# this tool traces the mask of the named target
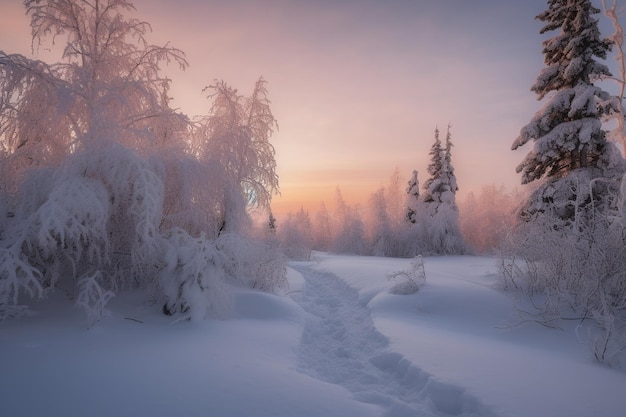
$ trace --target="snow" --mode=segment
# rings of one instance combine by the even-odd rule
[[[0,414],[10,416],[306,416],[458,416],[549,417],[622,416],[626,406],[626,371],[596,364],[587,348],[577,341],[575,323],[566,323],[560,331],[531,322],[520,323],[516,305],[523,307],[525,301],[498,289],[495,258],[466,256],[423,258],[427,281],[415,295],[395,295],[388,293],[394,282],[387,279],[389,273],[410,268],[410,259],[326,255],[317,252],[313,262],[292,262],[288,271],[290,289],[280,296],[237,288],[228,320],[177,321],[160,313],[160,306],[149,302],[149,294],[139,291],[121,292],[107,304],[111,314],[88,330],[83,314],[58,293],[35,305],[33,315],[0,323]]]

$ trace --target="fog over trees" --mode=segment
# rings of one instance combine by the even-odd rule
[[[350,216],[328,215],[326,207],[316,218],[335,221],[331,228],[314,226],[312,230],[332,231],[330,237],[312,239],[313,243],[343,240],[349,244],[312,247],[336,252],[406,257],[470,253],[499,255],[504,287],[512,291],[520,291],[532,298],[536,311],[523,313],[525,319],[553,326],[560,320],[595,320],[596,329],[579,337],[592,351],[598,361],[610,363],[626,348],[626,214],[625,210],[626,162],[617,145],[623,146],[625,136],[622,97],[610,94],[597,85],[602,80],[615,80],[623,97],[625,77],[622,29],[617,18],[616,2],[608,9],[603,1],[606,15],[615,27],[615,34],[606,38],[601,37],[596,16],[602,11],[587,0],[548,0],[548,9],[536,16],[544,25],[540,33],[554,35],[543,42],[544,67],[531,88],[543,104],[512,144],[513,151],[532,143],[532,148],[516,169],[524,189],[507,191],[492,184],[468,195],[464,201],[456,203],[457,182],[452,162],[452,143],[450,125],[442,144],[439,128],[435,130],[426,179],[420,193],[417,170],[408,176],[403,210],[399,215],[391,201],[397,201],[397,169],[388,186],[374,191],[365,206],[353,206]],[[620,74],[614,76],[603,62],[615,45]],[[364,230],[365,245],[353,238],[345,239],[351,232]],[[610,133],[605,130],[610,121],[618,121]],[[337,211],[349,212],[342,201]],[[347,221],[357,220],[354,230]]]
[[[399,257],[414,257],[420,255],[445,255],[470,253],[470,249],[466,244],[461,232],[458,207],[456,203],[457,182],[452,161],[452,141],[451,126],[448,126],[445,142],[442,146],[437,127],[434,134],[434,141],[430,151],[431,160],[427,170],[429,175],[420,194],[418,175],[416,169],[405,183],[398,168],[393,171],[387,185],[374,191],[365,205],[349,205],[343,200],[342,191],[338,188],[334,212],[330,216],[324,203],[313,219],[311,249],[322,250],[339,253]],[[290,229],[300,227],[295,218],[302,217],[300,213],[288,215],[286,223],[280,226],[283,247],[292,248],[299,245]]]
[[[531,296],[537,311],[525,312],[527,319],[551,325],[559,320],[594,320],[596,329],[579,337],[587,342],[599,361],[609,362],[626,348],[626,163],[618,145],[624,148],[624,77],[623,33],[614,3],[604,9],[616,32],[607,38],[600,35],[597,17],[601,11],[588,0],[551,0],[537,18],[542,24],[544,66],[530,88],[542,104],[512,143],[512,150],[527,149],[517,168],[522,188],[510,191],[491,183],[456,201],[463,178],[456,177],[454,141],[463,128],[434,129],[432,147],[416,151],[430,156],[427,169],[404,174],[396,167],[385,185],[373,190],[365,203],[347,203],[339,186],[333,202],[322,202],[317,212],[303,209],[277,218],[271,210],[272,198],[279,190],[275,151],[270,139],[279,125],[272,111],[268,81],[260,76],[247,95],[222,79],[197,88],[206,95],[206,114],[191,117],[171,107],[170,82],[162,73],[165,64],[188,68],[184,52],[169,45],[151,45],[149,24],[133,17],[136,11],[128,0],[27,0],[23,3],[31,25],[34,50],[61,45],[58,62],[45,62],[0,50],[0,320],[22,316],[32,302],[58,290],[84,310],[91,326],[105,316],[107,303],[121,290],[147,288],[160,311],[184,320],[227,315],[230,287],[241,286],[271,292],[286,287],[286,260],[311,260],[315,250],[343,254],[412,258],[423,269],[422,257],[472,254],[496,256],[504,288]],[[614,47],[620,73],[612,75],[604,61]],[[610,95],[599,81],[617,81],[619,96]],[[262,219],[256,225],[252,212]]]

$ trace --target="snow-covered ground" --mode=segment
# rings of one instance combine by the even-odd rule
[[[497,289],[495,259],[478,257],[438,257],[425,259],[426,284],[414,295],[391,295],[387,273],[409,269],[409,260],[316,254],[314,262],[292,263],[289,270],[290,290],[283,297],[239,289],[234,296],[231,319],[172,323],[173,319],[162,315],[144,292],[121,293],[110,302],[111,316],[86,331],[84,315],[60,296],[51,297],[34,307],[35,315],[0,324],[0,416],[75,416],[255,416],[290,417],[403,416],[622,417],[626,409],[626,371],[597,365],[588,349],[577,340],[574,323],[566,323],[562,330],[550,329],[533,322],[521,323],[511,296]]]

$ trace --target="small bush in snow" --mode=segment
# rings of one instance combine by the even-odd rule
[[[208,316],[219,317],[224,315],[229,306],[229,298],[225,290],[224,261],[223,254],[216,248],[215,243],[202,236],[198,238],[193,238],[181,229],[173,229],[165,241],[165,266],[159,274],[159,281],[166,300],[162,311],[170,316],[179,313],[185,314],[183,318],[190,318],[194,320],[203,319]]]
[[[419,289],[426,281],[426,277],[422,255],[419,255],[411,261],[411,268],[407,270],[393,272],[387,275],[388,279],[395,281],[395,285],[390,290],[390,294],[407,295],[416,293]]]
[[[596,359],[601,362],[611,362],[625,346],[626,306],[626,233],[620,222],[596,218],[591,222],[579,222],[576,231],[570,227],[555,228],[553,219],[523,224],[511,235],[507,246],[503,246],[501,256],[501,271],[505,287],[520,289],[531,297],[536,308],[535,313],[539,321],[553,323],[563,318],[594,322],[597,326],[592,331],[579,333],[579,337],[588,339],[583,342],[591,347]]]
[[[90,327],[108,315],[108,311],[106,310],[106,306],[109,301],[114,295],[112,291],[103,289],[100,285],[97,280],[101,277],[102,273],[98,271],[95,273],[83,276],[79,281],[79,292],[75,302],[76,306],[83,308],[87,314],[88,322],[88,327]]]
[[[26,306],[19,305],[19,296],[21,292],[25,293],[32,298],[37,296],[40,297],[43,295],[43,288],[40,282],[42,275],[38,270],[31,265],[21,252],[20,248],[14,245],[8,248],[0,247],[0,321],[12,317],[19,317],[27,310]]]

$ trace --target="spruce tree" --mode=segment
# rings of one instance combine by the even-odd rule
[[[267,228],[269,232],[269,233],[274,234],[276,233],[276,229],[277,227],[276,223],[276,219],[273,214],[271,210],[272,209],[268,209],[269,213],[268,218]]]
[[[611,75],[607,66],[598,62],[596,58],[605,59],[612,43],[607,39],[601,39],[597,20],[591,17],[601,11],[591,5],[591,0],[548,0],[549,9],[535,17],[546,24],[539,33],[544,33],[560,29],[560,34],[543,42],[543,50],[545,65],[531,89],[541,99],[549,97],[544,106],[521,131],[512,146],[513,151],[533,140],[534,147],[517,167],[517,172],[522,174],[522,185],[540,180],[544,181],[534,193],[522,213],[527,216],[549,212],[556,217],[569,222],[591,201],[591,184],[595,182],[593,193],[606,196],[610,191],[606,181],[597,181],[598,178],[616,179],[624,172],[623,161],[614,145],[608,142],[602,127],[602,120],[618,110],[618,101],[599,87],[593,85],[594,81]]]
[[[442,159],[443,159],[441,143],[439,136],[439,129],[435,128],[435,140],[429,153],[431,160],[427,168],[427,171],[430,176],[424,185],[425,192],[423,198],[424,202],[429,202],[433,201],[433,196],[431,190],[433,187],[433,183],[439,179],[442,167]]]
[[[426,181],[424,197],[422,202],[423,216],[420,217],[431,252],[438,254],[456,254],[465,253],[466,249],[459,226],[459,214],[455,199],[455,195],[458,188],[451,157],[452,142],[450,129],[452,125],[448,125],[445,146],[443,148],[439,136],[439,130],[435,129],[435,140],[430,151],[431,161],[428,167],[430,178]]]
[[[447,189],[443,190],[449,192],[443,198],[447,197],[452,204],[456,207],[455,196],[458,189],[457,181],[453,166],[451,152],[453,145],[451,139],[451,135],[450,128],[453,127],[449,124],[447,129],[445,146],[444,151],[444,156],[442,162],[442,176]]]
[[[424,186],[425,190],[423,202],[428,203],[439,203],[443,202],[455,204],[455,195],[458,188],[453,166],[451,160],[451,152],[452,146],[450,129],[451,125],[447,128],[445,147],[443,147],[439,136],[439,130],[435,129],[435,141],[430,150],[431,160],[427,170],[431,177],[426,182]]]
[[[412,224],[416,224],[416,217],[419,200],[420,193],[419,188],[418,171],[414,170],[411,178],[408,182],[406,191],[407,195],[407,206],[405,218],[406,221]]]

